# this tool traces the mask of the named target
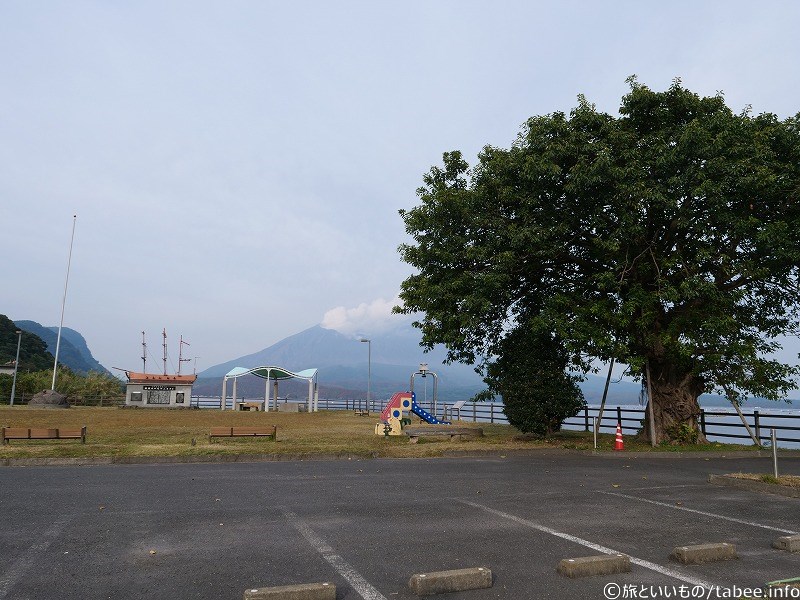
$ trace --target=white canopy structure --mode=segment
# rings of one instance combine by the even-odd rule
[[[317,378],[318,368],[306,369],[296,373],[282,367],[274,366],[262,366],[249,369],[241,367],[235,367],[224,376],[222,387],[222,393],[221,410],[225,410],[227,391],[227,379],[233,379],[233,409],[237,410],[237,379],[242,376],[252,374],[266,380],[265,389],[264,410],[268,410],[270,406],[270,380],[273,384],[274,411],[278,409],[278,381],[292,378],[308,380],[308,395],[307,412],[314,412],[318,411],[318,399]]]

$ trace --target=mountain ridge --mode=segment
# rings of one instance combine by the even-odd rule
[[[59,351],[59,363],[80,374],[85,374],[91,371],[95,371],[110,375],[110,371],[97,361],[93,356],[84,337],[78,331],[63,326]],[[44,326],[37,322],[29,320],[16,320],[14,324],[22,330],[35,335],[42,339],[46,343],[48,352],[54,355],[57,342],[58,327],[53,326],[49,327]]]

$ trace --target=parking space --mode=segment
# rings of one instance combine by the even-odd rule
[[[492,589],[448,594],[454,600],[501,598],[602,598],[605,584],[752,586],[800,574],[800,556],[771,549],[772,539],[800,529],[800,500],[712,486],[705,482],[708,473],[770,470],[766,459],[600,457],[561,454],[506,458],[412,460],[312,461],[244,464],[9,468],[0,470],[0,508],[4,516],[0,537],[0,599],[69,598],[240,598],[245,588],[333,580],[340,600],[414,599],[406,584],[413,573],[479,566],[491,567],[496,580]],[[626,553],[634,561],[632,573],[570,580],[555,573],[560,559],[612,551]],[[681,565],[667,559],[674,546],[723,540],[737,544],[739,560],[698,566]],[[800,460],[787,458],[782,465],[784,472],[800,474]]]

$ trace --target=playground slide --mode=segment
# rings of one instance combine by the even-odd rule
[[[387,422],[390,416],[394,416],[399,419],[402,415],[402,411],[404,408],[404,400],[406,400],[405,406],[409,405],[407,400],[411,399],[411,394],[407,392],[399,392],[394,394],[381,413],[380,420],[383,422]],[[394,414],[399,410],[401,411],[397,414]]]
[[[414,401],[412,401],[411,411],[418,416],[423,420],[430,424],[445,425],[449,425],[452,423],[445,421],[441,421],[422,408]]]

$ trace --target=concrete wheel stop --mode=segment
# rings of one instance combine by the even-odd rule
[[[323,583],[314,583],[249,589],[244,591],[244,600],[336,600],[336,589],[335,584],[328,582]]]
[[[800,535],[794,535],[790,536],[786,536],[780,537],[773,541],[773,548],[790,552],[800,552]]]
[[[408,585],[412,592],[419,596],[489,588],[492,588],[492,573],[490,569],[483,567],[475,567],[411,575]]]
[[[557,568],[557,572],[562,575],[571,578],[575,578],[600,575],[607,575],[631,572],[631,567],[630,558],[622,554],[618,554],[604,555],[606,554],[566,559],[561,560]]]
[[[709,543],[704,544],[675,547],[670,555],[670,559],[674,560],[682,564],[699,564],[729,560],[738,558],[735,545],[728,543]]]

